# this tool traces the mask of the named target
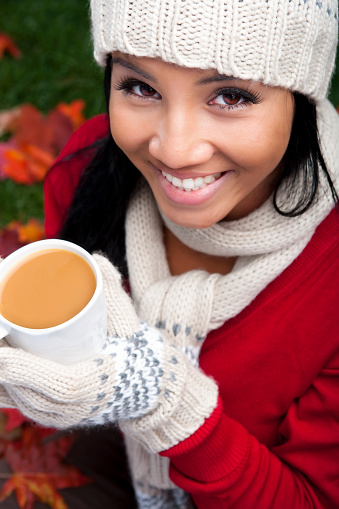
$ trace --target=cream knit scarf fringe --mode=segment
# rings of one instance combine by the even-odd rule
[[[288,218],[277,214],[270,198],[261,207],[242,219],[229,222],[225,221],[202,230],[185,228],[173,223],[159,211],[149,186],[142,181],[131,201],[126,218],[126,239],[128,268],[133,300],[140,318],[161,329],[163,334],[185,351],[191,358],[192,362],[198,363],[198,353],[202,343],[208,332],[221,326],[224,322],[240,313],[264,288],[288,267],[302,251],[310,240],[316,228],[332,209],[334,203],[322,178],[318,201],[307,212],[297,218]],[[227,257],[236,256],[237,260],[231,273],[224,276],[197,270],[173,277],[169,271],[163,239],[163,224],[186,245],[201,252]],[[146,506],[143,496],[151,496],[149,503],[156,505],[154,488],[174,488],[168,477],[168,461],[156,455],[149,455],[128,440],[127,445],[133,477],[140,483],[142,494],[140,504]],[[319,132],[324,157],[338,190],[339,160],[339,118],[334,108],[327,100],[317,107]],[[164,504],[158,507],[185,507],[185,502]],[[288,192],[282,188],[281,203],[289,203]],[[149,485],[145,485],[146,478]]]

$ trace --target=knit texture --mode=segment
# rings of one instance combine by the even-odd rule
[[[117,50],[140,57],[160,58],[166,62],[193,68],[216,69],[219,73],[243,79],[260,81],[266,84],[288,88],[306,95],[318,101],[326,96],[335,61],[335,54],[338,36],[338,11],[337,0],[252,0],[233,1],[215,0],[112,0],[91,0],[92,22],[92,31],[95,58],[100,65],[105,65],[107,54]]]
[[[327,186],[322,178],[317,202],[306,212],[297,218],[286,218],[276,212],[270,199],[259,208],[241,220],[220,223],[203,230],[193,230],[176,225],[159,212],[149,187],[142,182],[131,201],[126,221],[127,258],[132,296],[139,315],[151,325],[160,329],[162,334],[168,338],[188,355],[193,363],[198,364],[198,357],[201,345],[209,331],[219,327],[227,320],[235,316],[243,309],[301,253],[311,238],[316,228],[333,208],[333,201],[327,190]],[[169,465],[168,459],[147,453],[130,435],[127,428],[126,444],[133,478],[140,507],[156,507],[161,499],[164,507],[185,507],[183,500],[177,506],[178,494],[177,489],[165,474]],[[176,277],[170,276],[163,239],[163,223],[184,243],[199,251],[225,256],[238,256],[237,261],[231,273],[224,276],[198,271],[192,271]],[[339,182],[339,117],[332,105],[326,100],[317,106],[318,123],[322,153],[337,189]],[[279,199],[288,203],[290,199],[287,189],[283,188]]]
[[[108,333],[104,347],[97,358],[68,366],[60,365],[35,356],[18,349],[9,348],[3,339],[0,350],[0,381],[3,385],[0,395],[0,404],[8,406],[16,406],[27,416],[43,425],[63,428],[75,426],[84,426],[110,423],[125,419],[130,430],[149,451],[156,452],[170,448],[186,438],[200,428],[216,406],[218,391],[215,383],[189,362],[182,352],[164,340],[159,330],[139,321],[130,298],[122,288],[120,274],[104,256],[94,255],[103,274],[108,320]]]

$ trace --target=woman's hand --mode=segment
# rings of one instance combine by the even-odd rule
[[[217,390],[215,383],[189,362],[183,353],[170,344],[161,336],[159,331],[139,321],[131,300],[122,287],[120,275],[108,260],[100,255],[95,255],[103,275],[108,317],[108,335],[102,352],[95,358],[69,366],[65,366],[40,358],[18,349],[10,348],[2,341],[0,352],[0,382],[2,386],[0,393],[0,405],[16,407],[25,415],[42,425],[62,428],[93,425],[111,422],[121,421],[126,429],[152,450],[163,450],[184,439],[200,427],[216,406]]]

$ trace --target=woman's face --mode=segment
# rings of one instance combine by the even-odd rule
[[[243,217],[261,205],[272,192],[282,167],[282,160],[289,141],[294,111],[294,102],[292,94],[284,89],[266,86],[260,83],[241,80],[219,74],[215,71],[184,68],[155,59],[141,58],[115,52],[113,56],[113,63],[110,104],[110,119],[112,135],[117,144],[147,180],[160,207],[167,217],[176,223],[187,227],[204,228],[224,219],[231,220]]]

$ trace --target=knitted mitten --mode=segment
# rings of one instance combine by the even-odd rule
[[[167,400],[158,405],[156,409],[141,417],[119,421],[120,428],[126,434],[142,444],[145,449],[152,453],[157,453],[168,449],[189,437],[202,426],[206,418],[210,416],[217,404],[218,391],[215,382],[205,375],[188,361],[186,361],[187,370],[185,374],[185,380],[181,385],[181,391],[176,393],[166,393]],[[179,359],[177,353],[174,358]]]
[[[158,330],[140,322],[129,297],[122,288],[120,275],[107,259],[95,254],[103,275],[108,317],[108,335],[102,352],[95,358],[69,366],[65,366],[35,356],[19,349],[9,348],[3,340],[0,350],[0,382],[5,390],[0,393],[0,405],[17,407],[24,415],[43,425],[61,428],[99,424],[142,417],[150,413],[156,421],[160,413],[166,422],[173,416],[175,425],[168,430],[169,437],[177,443],[200,426],[216,405],[217,391],[215,383],[201,372],[191,366],[185,355],[163,339]],[[206,394],[207,398],[200,401],[200,393]]]

